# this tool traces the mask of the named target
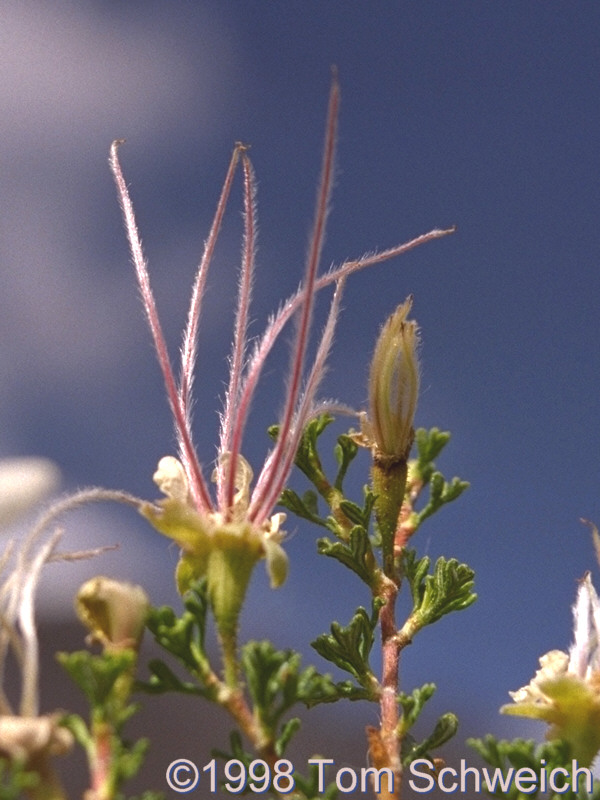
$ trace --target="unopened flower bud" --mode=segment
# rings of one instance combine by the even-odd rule
[[[419,390],[420,374],[417,353],[419,339],[417,322],[406,319],[412,305],[412,297],[408,297],[387,320],[380,333],[372,359],[369,380],[369,419],[363,432],[370,441],[376,459],[389,462],[405,461],[408,457],[414,436],[413,424]]]
[[[132,649],[137,650],[141,640],[150,605],[146,592],[140,586],[99,576],[85,582],[78,592],[75,605],[78,616],[90,631],[90,640],[100,643],[104,648],[113,650]]]

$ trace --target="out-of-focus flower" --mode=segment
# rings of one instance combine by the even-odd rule
[[[8,526],[24,513],[36,505],[58,488],[60,480],[60,473],[58,467],[50,460],[38,457],[20,457],[0,459],[0,527]]]
[[[14,540],[7,543],[0,559],[0,618],[2,622],[0,630],[0,753],[6,758],[18,760],[38,773],[49,798],[62,796],[53,792],[57,780],[50,764],[50,757],[68,752],[73,742],[71,734],[60,726],[60,713],[39,714],[39,653],[34,611],[35,596],[43,565],[57,557],[55,552],[60,536],[59,530],[40,544],[37,528],[33,530],[16,551]],[[14,709],[4,689],[7,661],[11,651],[21,671],[21,689],[18,707]]]
[[[282,584],[286,571],[286,557],[281,547],[283,514],[272,513],[290,473],[303,431],[312,416],[340,406],[315,400],[332,342],[345,279],[354,271],[390,259],[426,241],[446,235],[452,231],[435,230],[400,246],[346,263],[324,275],[317,276],[332,184],[339,98],[338,84],[334,79],[330,96],[321,179],[303,283],[297,293],[283,304],[249,354],[247,333],[256,247],[255,179],[246,146],[239,144],[235,148],[195,280],[183,342],[180,379],[173,374],[156,307],[128,189],[117,157],[121,139],[112,144],[110,163],[116,184],[145,311],[151,330],[174,419],[180,460],[170,457],[161,461],[155,480],[167,497],[154,506],[144,504],[141,509],[157,529],[178,542],[183,552],[177,575],[180,591],[185,591],[193,579],[208,575],[210,599],[219,627],[234,628],[252,569],[258,560],[265,557],[273,587]],[[229,376],[213,481],[217,484],[214,497],[210,490],[192,442],[191,424],[192,390],[199,320],[207,274],[238,163],[242,169],[244,192],[244,238]],[[241,452],[248,413],[265,361],[287,322],[295,315],[297,324],[277,441],[252,485],[253,472]],[[306,359],[315,293],[331,283],[336,285],[329,313],[312,366],[306,371]]]
[[[100,576],[89,580],[81,586],[76,597],[75,606],[78,616],[90,631],[91,639],[109,650],[138,649],[141,641],[150,606],[149,598],[141,586]]]
[[[530,684],[510,694],[514,702],[501,708],[501,713],[542,720],[550,725],[546,738],[564,740],[571,745],[572,756],[583,766],[589,766],[600,749],[600,602],[588,572],[580,583],[576,602],[573,608],[574,628],[574,642],[568,654],[556,649],[540,657],[540,667]]]
[[[108,499],[137,504],[136,500],[122,493],[99,490],[86,490],[57,502],[40,517],[37,523],[19,543],[14,539],[4,540],[0,555],[0,757],[18,762],[38,775],[40,783],[29,791],[33,800],[62,800],[65,795],[51,764],[52,757],[67,753],[73,745],[73,735],[61,724],[62,712],[40,713],[39,690],[39,650],[35,614],[35,599],[43,568],[50,562],[79,560],[97,555],[106,548],[86,552],[64,553],[57,550],[62,533],[59,528],[49,535],[49,528],[59,515],[93,499]],[[4,523],[38,502],[57,486],[59,470],[51,463],[41,458],[6,459],[0,466],[0,521]],[[9,698],[5,685],[8,665],[20,670],[20,693],[16,703]]]

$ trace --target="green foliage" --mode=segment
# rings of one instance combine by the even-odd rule
[[[526,793],[520,792],[513,782],[504,791],[497,780],[495,790],[486,792],[492,797],[514,800],[524,800],[528,798],[547,797],[551,800],[600,800],[600,784],[589,794],[585,789],[583,775],[577,791],[553,791],[547,777],[553,770],[559,768],[565,770],[568,776],[573,775],[573,765],[569,746],[566,742],[554,741],[538,744],[532,740],[515,739],[511,741],[497,740],[493,736],[489,735],[481,739],[470,739],[466,742],[492,767],[505,777],[507,783],[510,776],[517,770],[525,768],[532,770],[538,777],[537,786]],[[541,791],[541,769],[545,771],[548,794]],[[567,778],[564,772],[559,774],[560,781],[570,783],[571,777]]]
[[[429,498],[427,503],[422,510],[418,512],[417,521],[417,527],[421,525],[424,520],[438,511],[444,505],[458,498],[470,484],[455,477],[448,483],[440,472],[434,471],[431,475],[429,482]]]
[[[136,654],[133,650],[108,651],[98,655],[93,654],[88,651],[78,651],[71,653],[57,653],[57,659],[69,674],[71,678],[84,693],[92,709],[101,708],[110,709],[109,713],[114,714],[114,722],[120,726],[126,721],[134,710],[124,708],[120,697],[115,696],[116,685],[121,676],[129,676],[136,663]]]
[[[335,419],[329,414],[324,414],[310,421],[304,430],[295,458],[295,464],[317,487],[321,494],[331,488],[323,470],[317,447],[317,440],[324,431]],[[269,435],[274,439],[278,437],[279,427],[276,425],[269,428]]]
[[[335,800],[339,794],[335,783],[327,787],[321,794],[318,790],[319,782],[319,771],[317,765],[309,765],[309,771],[307,777],[301,775],[296,769],[293,774],[295,787],[292,796],[295,800]],[[251,763],[256,759],[256,754],[245,750],[242,739],[238,731],[232,731],[230,735],[230,747],[229,752],[215,747],[211,752],[211,755],[226,762],[233,759],[237,760],[243,764],[247,772],[249,772]],[[282,796],[271,791],[265,796],[270,797],[278,797]],[[250,790],[246,789],[243,794],[249,794]],[[223,785],[226,780],[222,780]]]
[[[5,758],[0,758],[0,800],[20,800],[24,792],[39,786],[40,781],[40,777],[38,773],[27,769],[23,763],[16,761],[8,762]]]
[[[469,487],[469,483],[456,477],[448,482],[436,468],[435,461],[450,439],[450,433],[434,428],[427,430],[420,427],[415,433],[415,443],[418,455],[412,464],[412,477],[423,487],[427,486],[429,490],[429,497],[424,507],[416,513],[413,524],[416,531],[423,522],[447,504],[455,500]]]
[[[348,434],[343,434],[338,437],[334,452],[338,466],[338,472],[334,481],[334,485],[341,493],[343,490],[343,481],[350,465],[356,456],[359,448],[355,441]]]
[[[126,798],[122,793],[118,793],[115,797],[115,800],[164,800],[165,796],[163,792],[145,791],[142,795],[138,797],[134,797]]]
[[[402,742],[402,764],[406,767],[414,760],[418,758],[427,758],[432,761],[431,752],[445,743],[455,735],[458,727],[458,720],[454,714],[446,713],[439,718],[431,734],[418,744],[413,736],[409,733],[417,721],[426,704],[437,690],[435,684],[429,683],[413,690],[411,694],[399,693],[398,701],[402,709],[402,715],[398,730],[399,738]]]
[[[414,760],[420,758],[426,758],[432,761],[432,752],[447,742],[456,734],[458,727],[458,718],[452,713],[446,713],[439,718],[432,733],[418,744],[409,735],[402,743],[402,761],[404,766],[408,766]]]
[[[403,736],[413,727],[420,715],[425,705],[431,698],[437,689],[434,683],[427,683],[420,687],[414,689],[410,694],[400,693],[398,699],[402,709],[402,715],[400,732]]]
[[[131,744],[122,738],[122,731],[125,723],[137,711],[137,706],[129,701],[137,654],[133,649],[106,650],[98,656],[86,651],[57,654],[57,658],[86,696],[91,710],[89,727],[80,716],[72,714],[63,717],[63,724],[70,729],[77,742],[86,750],[91,761],[95,762],[97,749],[110,752],[109,774],[105,778],[114,791],[127,780],[135,776],[141,767],[150,743],[145,738]]]
[[[330,523],[319,516],[318,507],[318,497],[315,491],[308,490],[300,497],[295,491],[289,489],[284,489],[279,499],[279,504],[300,518],[308,520],[310,522],[326,528],[330,528]]]
[[[376,564],[370,539],[366,530],[360,526],[354,526],[350,531],[347,541],[333,541],[327,538],[321,538],[317,540],[318,552],[335,559],[354,572],[363,581],[370,586],[374,579],[374,571]]]
[[[320,793],[318,788],[319,786],[319,769],[318,765],[310,765],[309,770],[308,777],[304,777],[295,773],[296,786],[302,793],[303,797],[307,800],[336,800],[339,796],[339,792],[334,781],[326,787],[324,792]]]
[[[465,609],[475,602],[477,596],[472,590],[474,583],[474,571],[465,564],[461,564],[455,559],[439,558],[434,567],[433,574],[429,574],[430,559],[426,556],[418,559],[414,550],[404,552],[403,564],[404,572],[409,583],[413,601],[413,615],[416,631],[438,620],[443,616],[454,611]]]
[[[348,625],[344,627],[336,622],[331,623],[331,634],[322,634],[310,644],[324,658],[351,674],[366,691],[360,699],[364,697],[375,699],[378,695],[378,682],[369,664],[369,658],[374,642],[378,616],[376,608],[370,616],[363,607],[359,607]]]
[[[158,659],[154,659],[148,664],[151,674],[147,683],[138,682],[137,687],[149,693],[158,694],[173,691],[186,694],[196,694],[215,700],[217,692],[205,646],[208,607],[207,586],[206,579],[201,579],[184,596],[184,610],[181,616],[177,617],[173,609],[167,606],[151,609],[147,623],[149,629],[163,649],[175,657],[184,668],[196,679],[194,683],[180,679],[167,664]]]
[[[251,697],[264,734],[274,741],[275,752],[278,756],[282,756],[289,741],[300,726],[300,721],[294,718],[288,721],[278,733],[278,727],[283,715],[295,705],[301,702],[308,707],[325,702],[333,702],[339,698],[339,691],[330,677],[321,675],[312,667],[300,670],[301,656],[291,650],[279,651],[268,641],[252,641],[243,646],[241,663]]]

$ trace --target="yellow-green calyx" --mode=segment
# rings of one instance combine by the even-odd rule
[[[248,519],[249,488],[253,475],[250,466],[242,456],[238,456],[234,501],[227,518],[221,511],[199,512],[192,503],[184,468],[176,458],[168,456],[161,459],[154,477],[155,482],[166,497],[155,504],[144,503],[140,510],[159,531],[175,541],[183,549],[176,574],[179,591],[183,594],[193,582],[203,577],[207,579],[210,602],[221,634],[233,634],[253,568],[260,559],[265,558],[272,587],[278,587],[284,582],[287,574],[287,557],[280,543],[284,535],[280,527],[286,516],[282,513],[274,514],[264,525],[258,526]],[[229,454],[222,454],[219,468],[225,467],[229,459]]]
[[[100,644],[107,650],[138,649],[140,644],[150,606],[149,598],[141,586],[119,581],[102,576],[98,576],[84,583],[76,596],[75,607],[79,618],[89,630],[91,640]]]
[[[528,685],[510,694],[514,702],[501,708],[501,713],[542,720],[550,725],[546,738],[564,740],[570,744],[572,756],[583,766],[589,766],[600,750],[600,641],[597,636],[600,626],[600,604],[588,573],[581,582],[576,603],[573,610],[575,626],[575,641],[568,654],[558,650],[549,651],[539,659],[540,668]]]

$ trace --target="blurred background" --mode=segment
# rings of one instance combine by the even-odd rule
[[[576,582],[589,569],[598,577],[590,536],[579,517],[600,521],[600,352],[596,336],[600,287],[599,64],[600,7],[592,3],[352,2],[238,0],[22,3],[5,0],[0,9],[0,456],[42,454],[61,466],[64,492],[91,484],[124,489],[149,499],[158,495],[151,479],[157,460],[175,448],[170,416],[137,292],[107,158],[112,139],[127,138],[120,155],[135,205],[162,322],[175,360],[193,278],[235,141],[248,142],[258,179],[259,248],[251,333],[256,335],[301,279],[319,172],[331,66],[337,64],[342,92],[337,175],[322,268],[437,228],[457,224],[457,233],[351,279],[322,395],[364,408],[369,357],[382,322],[410,292],[422,331],[423,378],[417,425],[451,430],[453,438],[438,463],[444,473],[471,481],[470,491],[423,527],[414,542],[420,553],[460,558],[476,569],[478,604],[423,631],[401,661],[405,690],[430,680],[439,684],[428,719],[453,709],[462,721],[454,753],[471,759],[463,741],[469,735],[542,736],[544,728],[497,715],[508,694],[530,680],[544,651],[569,647]],[[90,564],[48,567],[40,606],[47,655],[63,641],[80,647],[83,632],[74,623],[71,595],[82,580],[99,572],[143,582],[155,603],[178,602],[172,579],[178,551],[128,510],[100,506],[66,518],[68,546],[120,542],[120,550]],[[289,519],[290,579],[278,592],[270,591],[262,567],[257,569],[243,623],[244,634],[302,650],[308,663],[328,668],[306,645],[336,618],[344,624],[368,597],[353,576],[315,554],[316,530]],[[208,476],[212,470],[230,339],[241,241],[241,186],[238,178],[211,272],[202,322],[196,392],[195,437]],[[185,702],[183,721],[158,700],[137,724],[145,732],[159,721],[165,736],[140,784],[164,790],[164,769],[171,757],[205,758],[204,734],[211,710]],[[360,768],[366,760],[363,725],[378,723],[374,708],[341,706],[331,729],[331,709],[315,711],[297,753],[319,752]],[[268,449],[266,426],[276,421],[283,400],[289,333],[268,366],[243,451],[257,467]],[[48,665],[41,700],[45,710],[72,703],[56,668]],[[365,455],[347,486],[359,497],[369,469]],[[314,340],[328,302],[324,292]]]

